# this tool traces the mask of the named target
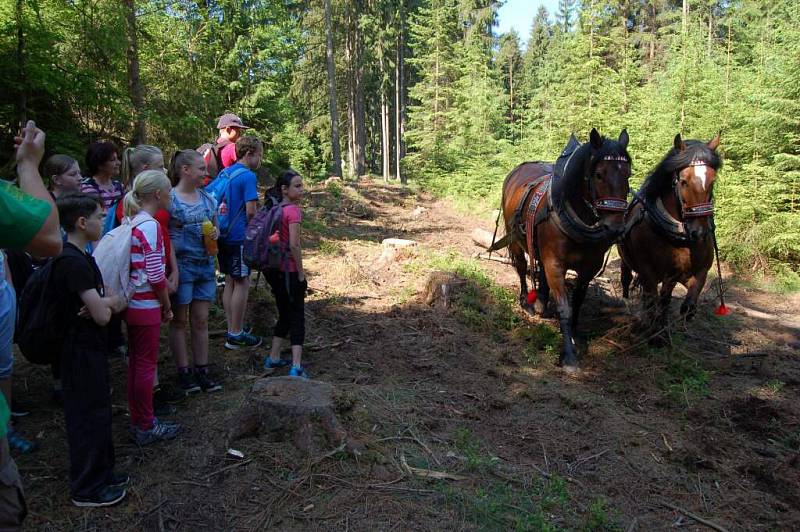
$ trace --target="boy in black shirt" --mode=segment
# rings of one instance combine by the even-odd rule
[[[125,486],[129,483],[129,475],[113,473],[115,459],[111,428],[111,406],[106,325],[113,314],[122,310],[126,304],[121,296],[104,297],[102,276],[93,258],[84,252],[87,243],[100,240],[105,215],[98,200],[86,194],[72,194],[58,198],[57,205],[61,224],[67,235],[62,254],[55,260],[51,289],[59,292],[59,298],[64,308],[67,327],[60,358],[64,408],[70,455],[70,485],[73,505],[84,507],[110,506],[119,502],[126,496]]]

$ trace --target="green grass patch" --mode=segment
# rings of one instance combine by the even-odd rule
[[[537,323],[532,326],[517,330],[517,336],[524,342],[523,355],[528,363],[534,366],[541,366],[545,360],[553,360],[559,349],[561,342],[561,337],[559,331],[554,327],[548,323]]]
[[[456,307],[460,320],[471,328],[484,331],[511,330],[523,322],[515,311],[517,303],[516,297],[509,291],[495,283],[482,269],[476,260],[463,258],[457,251],[452,250],[445,253],[433,253],[423,257],[422,263],[409,266],[407,271],[417,271],[422,269],[448,271],[454,273],[470,282],[459,295],[456,301]]]
[[[510,530],[556,532],[564,527],[555,523],[564,521],[557,518],[557,514],[564,514],[567,510],[568,495],[565,481],[560,477],[554,476],[549,479],[539,479],[530,486],[517,489],[506,483],[494,482],[473,489],[461,490],[452,485],[442,483],[439,487],[445,496],[446,502],[458,516],[460,521],[465,522],[479,530],[502,531]]]
[[[585,532],[614,532],[623,530],[617,523],[618,519],[614,512],[607,507],[607,503],[604,499],[600,498],[594,501],[590,506],[586,521],[582,529]]]
[[[326,239],[322,239],[318,245],[317,250],[321,255],[330,256],[341,256],[345,254],[344,246],[339,242],[331,240]]]
[[[498,458],[486,452],[477,437],[466,427],[459,427],[456,432],[454,443],[460,454],[464,456],[466,470],[472,472],[485,472],[490,469],[498,462]]]
[[[710,373],[701,366],[698,361],[688,356],[679,349],[667,349],[668,357],[667,366],[660,380],[659,384],[666,393],[670,400],[678,404],[688,404],[690,400],[708,396],[710,392],[709,387]]]

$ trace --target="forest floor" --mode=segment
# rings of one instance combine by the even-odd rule
[[[311,293],[307,301],[307,365],[312,377],[335,385],[337,413],[348,434],[366,446],[358,458],[343,452],[304,456],[291,445],[251,436],[234,442],[245,459],[229,457],[222,437],[261,370],[265,349],[225,351],[220,336],[212,338],[212,361],[226,388],[220,393],[187,397],[173,418],[186,426],[179,440],[138,449],[127,438],[124,361],[112,359],[115,444],[119,469],[133,475],[127,502],[109,509],[81,510],[69,504],[67,447],[62,412],[50,399],[49,370],[19,362],[14,392],[33,408],[18,429],[42,444],[36,453],[17,457],[31,510],[25,528],[47,530],[395,530],[618,530],[705,529],[699,518],[722,530],[798,530],[800,521],[800,297],[766,293],[729,278],[727,296],[734,313],[724,319],[713,316],[714,292],[707,287],[694,322],[673,324],[670,345],[654,349],[632,332],[638,297],[627,303],[619,297],[618,262],[612,259],[602,277],[591,284],[579,329],[588,340],[582,354],[580,375],[568,377],[555,366],[560,338],[555,321],[532,317],[517,306],[518,281],[511,265],[472,258],[479,250],[469,239],[473,226],[491,230],[493,222],[460,213],[448,203],[398,187],[363,181],[357,185],[316,187],[306,200],[304,226]],[[423,296],[430,273],[453,271],[464,281],[448,307],[426,304]],[[274,320],[274,307],[262,280],[251,296],[249,318],[259,334],[267,335]],[[413,238],[420,246],[391,260],[380,259],[382,238]],[[175,368],[163,339],[160,375],[170,381]],[[214,308],[211,330],[224,329],[223,314]],[[447,479],[424,478],[421,469],[446,473]]]

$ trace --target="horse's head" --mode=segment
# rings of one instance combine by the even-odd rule
[[[629,141],[628,132],[623,128],[616,142],[603,137],[593,128],[590,134],[590,142],[592,153],[586,175],[586,182],[585,197],[598,221],[611,233],[621,233],[624,227],[624,214],[627,208],[627,198],[629,191],[629,180],[631,172],[631,159],[626,149]]]
[[[674,149],[678,157],[684,160],[682,167],[677,167],[674,172],[673,185],[677,209],[684,226],[685,231],[690,241],[696,241],[704,238],[709,232],[711,228],[711,219],[714,213],[713,196],[713,187],[720,164],[720,159],[715,150],[721,141],[719,133],[707,143],[696,141],[683,141],[679,133],[674,140]]]

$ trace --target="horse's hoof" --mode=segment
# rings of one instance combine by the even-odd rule
[[[562,371],[567,375],[574,376],[580,373],[580,369],[576,361],[573,363],[563,363],[561,366]]]

